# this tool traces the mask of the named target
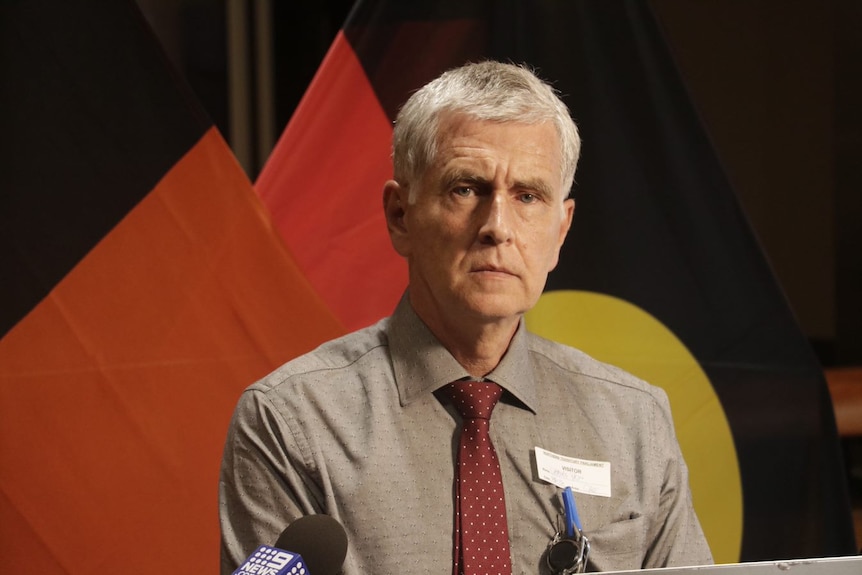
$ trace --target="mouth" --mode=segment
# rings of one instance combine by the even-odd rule
[[[501,266],[491,265],[481,265],[475,267],[471,269],[471,273],[478,273],[490,275],[509,276],[516,276],[517,274],[507,268]]]

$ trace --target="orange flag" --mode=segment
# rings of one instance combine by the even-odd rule
[[[0,102],[4,139],[17,145],[3,152],[2,269],[2,338],[0,342],[0,556],[6,571],[51,574],[83,573],[101,570],[148,574],[166,568],[195,574],[218,570],[217,478],[222,447],[230,415],[242,389],[281,363],[344,331],[309,286],[271,225],[269,217],[225,143],[171,72],[134,4],[114,1],[3,3],[4,43],[14,43],[14,50],[3,49],[4,86]]]

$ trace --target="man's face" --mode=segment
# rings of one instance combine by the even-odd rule
[[[456,325],[464,321],[495,322],[517,319],[536,303],[544,287],[547,275],[557,264],[559,251],[572,220],[574,201],[566,198],[561,177],[559,139],[553,124],[498,123],[474,120],[461,114],[441,117],[437,156],[415,187],[412,205],[407,200],[409,191],[392,182],[386,184],[386,207],[393,244],[398,252],[408,259],[411,301],[415,309],[426,322]]]

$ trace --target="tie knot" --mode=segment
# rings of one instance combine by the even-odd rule
[[[454,405],[464,419],[490,419],[492,411],[502,394],[502,388],[494,382],[458,381],[445,387]]]

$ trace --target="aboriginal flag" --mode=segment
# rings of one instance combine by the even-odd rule
[[[389,155],[392,120],[409,93],[450,67],[486,58],[529,64],[558,88],[582,131],[583,153],[573,193],[577,203],[572,231],[542,300],[526,320],[533,331],[570,343],[664,387],[671,398],[678,435],[689,466],[695,503],[717,562],[728,562],[854,554],[853,528],[832,409],[823,375],[769,268],[689,98],[647,2],[616,0],[590,1],[451,1],[359,0],[342,29],[255,185],[303,272],[336,316],[349,328],[359,328],[391,312],[406,283],[405,265],[390,247],[380,205],[383,182],[392,176]]]
[[[52,574],[91,573],[217,572],[218,564],[217,477],[227,424],[241,390],[280,363],[344,331],[303,279],[240,166],[181,80],[174,75],[134,2],[118,0],[4,0],[0,5],[0,151],[0,508],[0,559],[3,572]]]

